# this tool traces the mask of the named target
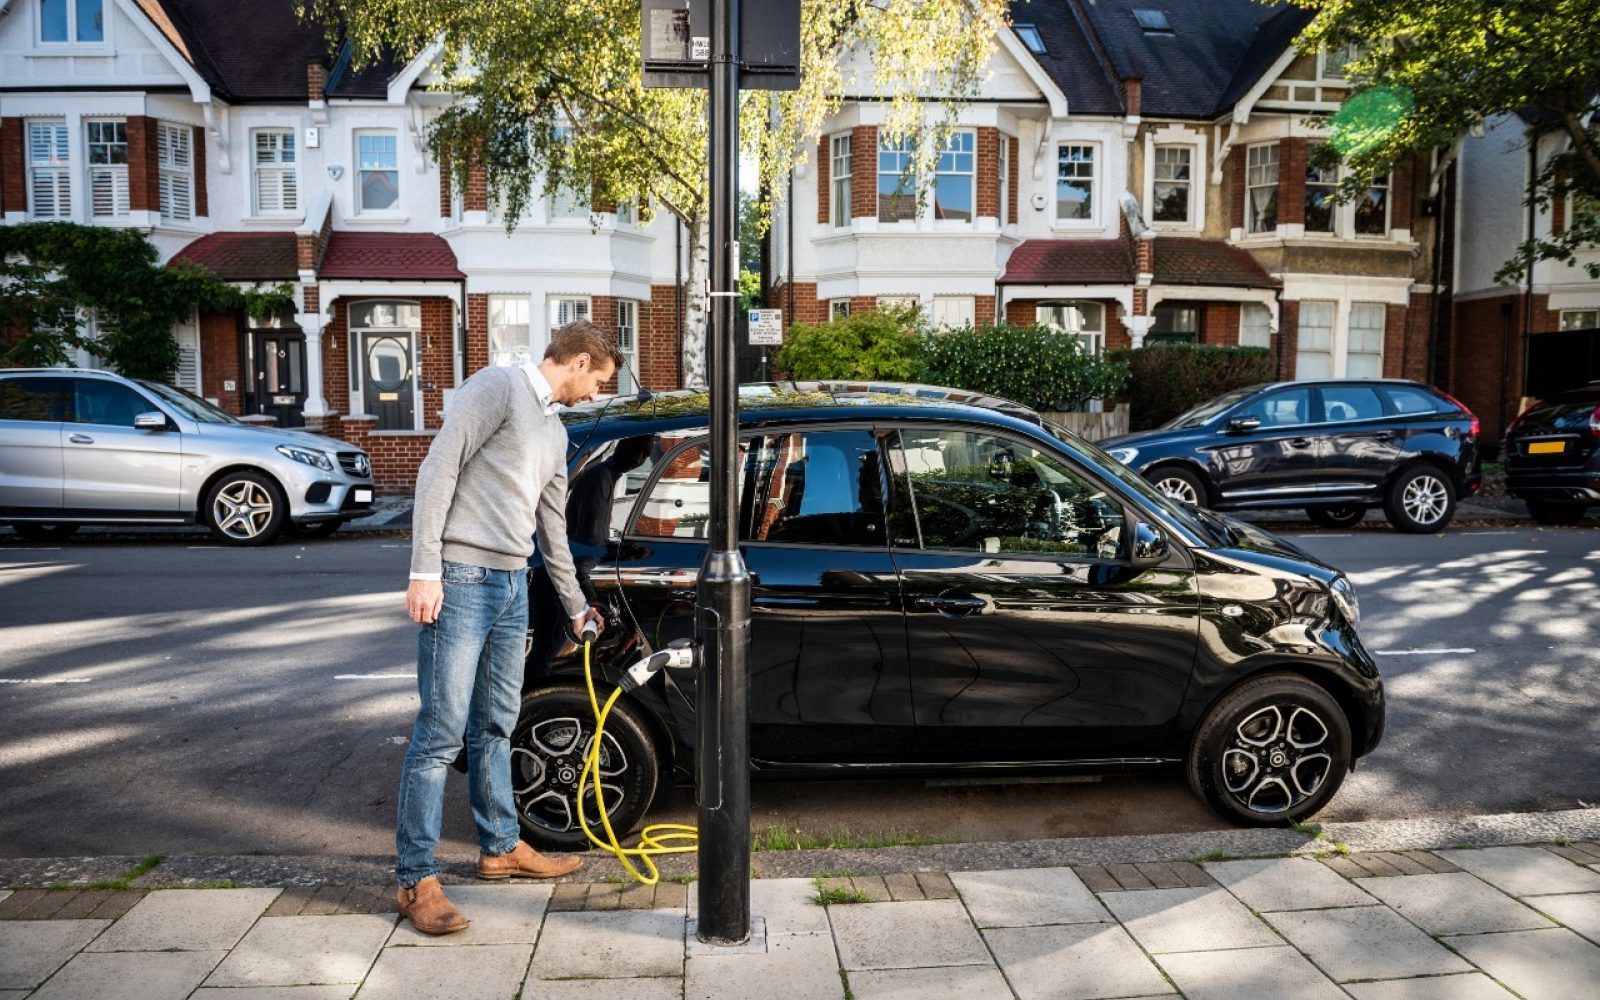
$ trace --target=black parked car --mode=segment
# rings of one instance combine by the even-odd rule
[[[1156,484],[1161,491],[1186,503],[1222,510],[1302,507],[1317,524],[1340,528],[1360,521],[1368,508],[1381,505],[1394,528],[1408,532],[1440,531],[1452,519],[1458,499],[1475,494],[1481,486],[1478,419],[1459,402],[1435,388],[1404,380],[1336,380],[1264,384],[1233,391],[1180,415],[1158,429],[1101,441],[1100,447]]]
[[[1525,502],[1532,517],[1542,524],[1574,524],[1583,517],[1589,505],[1600,502],[1600,385],[1593,384],[1543,400],[1520,415],[1507,430],[1504,451],[1508,491]]]
[[[1277,823],[1315,813],[1332,797],[1354,760],[1377,746],[1385,720],[1382,681],[1356,630],[1358,611],[1351,585],[1339,572],[1255,527],[1177,504],[1089,444],[1045,432],[1035,413],[1004,401],[924,386],[813,384],[745,387],[741,419],[740,532],[754,585],[750,665],[750,746],[757,775],[862,776],[1124,770],[1185,764],[1191,786],[1219,814],[1243,824]],[[568,520],[587,585],[615,623],[598,644],[594,660],[606,686],[641,656],[694,633],[694,582],[705,551],[709,505],[706,396],[665,394],[569,412],[572,481]],[[546,846],[583,846],[575,812],[576,778],[593,729],[578,655],[536,646],[530,657],[521,716],[512,738],[513,783],[524,832]],[[688,779],[694,759],[696,675],[668,671],[618,701],[601,745],[605,800],[619,829],[636,825],[669,775]],[[535,631],[561,620],[551,589],[535,569]]]

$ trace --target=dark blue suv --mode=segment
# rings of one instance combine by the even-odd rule
[[[1475,494],[1481,486],[1478,419],[1455,399],[1432,387],[1406,380],[1334,380],[1263,384],[1235,390],[1180,415],[1158,429],[1101,441],[1099,446],[1177,500],[1220,510],[1304,508],[1313,521],[1328,527],[1344,527],[1360,521],[1369,507],[1381,506],[1395,529],[1408,532],[1438,532],[1452,519],[1458,499]]]

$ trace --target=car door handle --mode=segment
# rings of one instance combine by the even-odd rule
[[[94,439],[90,435],[79,433],[75,433],[69,436],[69,442],[77,444],[90,444],[94,443]]]
[[[988,606],[988,602],[983,598],[973,597],[926,595],[920,595],[913,598],[913,604],[919,608],[949,612],[964,613],[981,610]]]
[[[1395,435],[1394,431],[1378,431],[1372,435],[1375,440],[1382,441],[1389,441],[1394,439]]]
[[[1305,448],[1309,446],[1311,442],[1309,438],[1297,438],[1289,440],[1288,444],[1292,447],[1297,448]]]

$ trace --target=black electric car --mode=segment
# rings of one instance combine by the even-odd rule
[[[1431,387],[1406,380],[1334,380],[1264,384],[1228,392],[1171,420],[1161,428],[1101,441],[1100,447],[1156,484],[1162,492],[1188,503],[1220,510],[1303,508],[1316,524],[1342,528],[1360,521],[1370,507],[1381,506],[1395,529],[1408,532],[1438,532],[1452,519],[1458,499],[1475,494],[1482,485],[1478,419],[1458,401]]]
[[[1243,824],[1279,823],[1315,813],[1333,796],[1355,759],[1376,747],[1384,726],[1384,688],[1357,631],[1358,607],[1348,579],[1290,544],[1249,525],[1176,503],[1089,443],[1052,436],[1030,410],[997,399],[923,386],[789,383],[741,389],[739,525],[742,551],[754,580],[749,665],[750,747],[756,776],[894,776],[1124,770],[1182,765],[1195,792],[1222,816]],[[602,700],[630,663],[694,631],[696,575],[707,546],[710,493],[705,395],[683,393],[580,407],[567,415],[571,464],[569,529],[585,587],[612,620],[593,654]],[[529,839],[555,848],[584,845],[576,808],[577,781],[594,729],[582,678],[582,655],[558,641],[532,645],[520,718],[512,736],[513,784],[522,826]],[[687,780],[694,763],[696,672],[665,672],[620,699],[607,722],[600,761],[606,806],[618,830],[636,825],[667,780]],[[540,568],[534,570],[534,634],[558,634],[560,611]]]
[[[1582,518],[1590,505],[1600,503],[1600,410],[1600,384],[1593,384],[1549,397],[1526,410],[1507,428],[1504,451],[1508,491],[1526,503],[1530,516],[1541,524],[1574,524]]]

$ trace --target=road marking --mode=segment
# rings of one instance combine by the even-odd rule
[[[347,674],[335,675],[334,679],[345,680],[366,680],[397,679],[416,680],[416,674],[404,674],[394,673],[390,674],[378,673],[371,674]]]
[[[1391,650],[1377,651],[1375,655],[1390,656],[1431,655],[1462,654],[1471,654],[1477,651],[1472,648],[1441,648],[1437,649]]]
[[[0,684],[69,684],[88,683],[91,678],[67,679],[22,679],[0,678]]]

